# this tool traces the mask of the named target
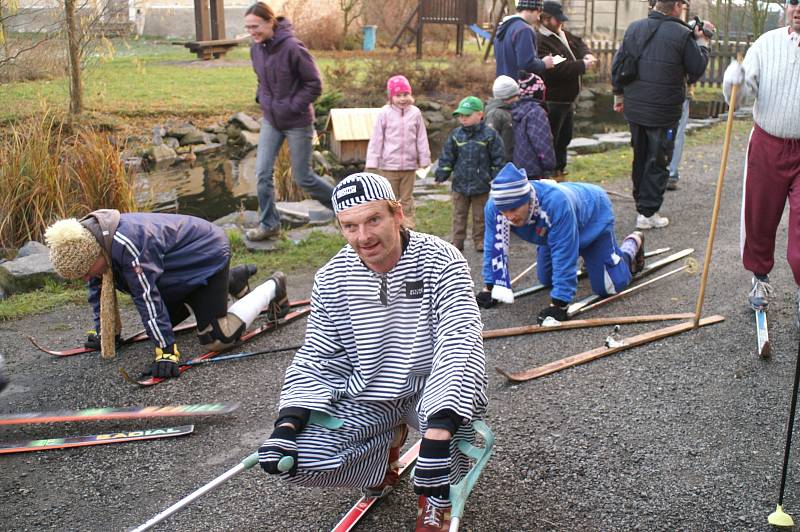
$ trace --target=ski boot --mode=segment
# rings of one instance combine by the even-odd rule
[[[229,278],[228,291],[230,295],[239,300],[250,292],[249,278],[256,274],[258,270],[256,265],[249,264],[233,267],[229,273]]]
[[[773,289],[770,285],[768,275],[761,276],[754,276],[752,279],[752,288],[748,295],[748,301],[751,308],[756,311],[763,310],[768,310],[769,302],[769,296],[773,294]]]

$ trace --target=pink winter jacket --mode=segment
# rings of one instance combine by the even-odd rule
[[[420,111],[416,106],[412,105],[403,110],[387,103],[382,109],[375,123],[373,133],[368,145],[365,167],[395,171],[414,170],[425,167],[431,164],[430,152],[425,124]]]

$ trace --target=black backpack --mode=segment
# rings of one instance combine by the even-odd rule
[[[624,40],[619,60],[614,65],[612,72],[612,79],[616,85],[624,86],[630,83],[636,79],[638,75],[638,63],[639,59],[652,38],[655,34],[663,21],[659,21],[651,31],[641,46],[626,46]],[[632,54],[628,52],[629,48],[635,50]]]

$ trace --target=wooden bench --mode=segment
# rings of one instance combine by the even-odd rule
[[[197,54],[198,58],[205,60],[215,59],[224,56],[229,50],[249,41],[249,39],[225,39],[221,40],[192,41],[183,43],[191,52]]]

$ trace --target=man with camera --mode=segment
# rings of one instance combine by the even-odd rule
[[[636,21],[629,26],[612,65],[612,83],[615,96],[614,110],[623,113],[630,126],[633,151],[632,176],[634,198],[638,215],[636,222],[637,229],[648,229],[666,227],[670,221],[659,214],[669,174],[667,168],[672,155],[675,134],[686,97],[686,85],[695,83],[705,71],[709,56],[709,41],[703,30],[703,25],[696,25],[693,30],[680,18],[685,2],[681,0],[658,0],[646,19]],[[632,63],[635,69],[635,73],[625,72]]]

